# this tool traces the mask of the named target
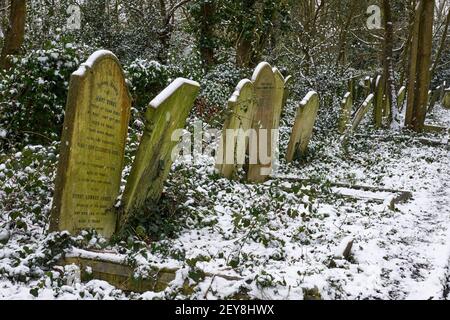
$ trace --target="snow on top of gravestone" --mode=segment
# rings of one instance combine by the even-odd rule
[[[378,86],[380,84],[382,76],[381,78],[381,75],[378,75],[376,79],[376,86]]]
[[[303,107],[304,106],[311,100],[313,96],[317,95],[317,92],[313,91],[310,91],[303,99],[300,103]]]
[[[95,52],[82,64],[81,64],[77,71],[74,72],[73,75],[78,76],[84,76],[84,75],[87,70],[88,69],[92,68],[96,61],[101,58],[108,55],[113,57],[117,59],[116,55],[110,51],[108,50],[99,50]]]
[[[273,67],[272,70],[274,74],[279,74],[281,78],[281,80],[282,78],[284,82],[285,80],[285,79],[281,72],[277,67]]]
[[[178,78],[175,80],[158,95],[150,102],[150,106],[156,109],[157,108],[166,100],[178,90],[182,85],[187,84],[198,87],[200,87],[199,83],[195,81],[183,78]]]
[[[235,91],[234,92],[231,97],[230,96],[229,102],[236,103],[242,89],[248,84],[253,82],[248,79],[244,79],[240,81],[236,87]]]
[[[256,81],[256,80],[258,76],[262,71],[265,68],[270,68],[272,71],[272,69],[271,65],[267,62],[261,62],[255,69],[255,70],[252,76],[252,81]]]

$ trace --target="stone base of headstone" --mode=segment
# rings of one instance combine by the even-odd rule
[[[176,277],[176,273],[179,269],[153,267],[147,278],[136,278],[134,275],[134,268],[126,263],[125,256],[117,254],[105,252],[95,252],[77,249],[77,251],[69,254],[58,262],[59,266],[76,265],[80,270],[81,281],[86,282],[95,279],[105,281],[119,289],[126,292],[130,292],[141,293],[150,291],[153,292],[161,292],[165,290]],[[225,275],[204,273],[206,277],[216,277],[231,281],[239,281],[243,279],[241,278]],[[186,281],[183,286],[182,293],[188,295],[193,293],[194,288]],[[248,297],[242,296],[241,299],[248,299]]]

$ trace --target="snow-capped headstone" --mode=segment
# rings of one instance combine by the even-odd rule
[[[119,193],[122,171],[124,163],[124,152],[130,114],[131,100],[121,65],[115,55],[109,51],[103,50],[94,53],[71,77],[60,149],[59,163],[55,184],[55,190],[50,227],[51,231],[66,230],[74,234],[85,229],[94,229],[102,235],[108,238],[115,232],[117,216],[114,206]]]
[[[274,147],[274,135],[272,131],[275,120],[275,114],[278,109],[279,99],[276,88],[276,79],[272,67],[266,62],[262,62],[256,68],[252,78],[254,86],[256,98],[256,111],[253,122],[253,128],[256,130],[257,142],[251,140],[251,144],[258,143],[258,158],[256,163],[250,163],[248,171],[248,180],[251,182],[263,182],[267,180],[272,172],[272,166],[274,153],[272,152]]]
[[[145,127],[135,159],[123,195],[120,221],[121,227],[127,222],[130,216],[136,211],[142,208],[146,202],[155,203],[160,199],[163,189],[163,185],[170,171],[172,164],[172,154],[179,141],[172,136],[176,130],[184,129],[187,118],[193,106],[200,89],[200,85],[196,82],[181,78],[179,78],[174,81],[155,98],[151,101],[145,115]]]
[[[345,133],[351,117],[351,113],[353,105],[353,101],[351,92],[347,92],[344,97],[341,103],[341,109],[339,121],[339,125],[338,129],[340,134],[341,134]]]
[[[370,94],[356,112],[356,113],[352,121],[352,124],[347,129],[341,140],[344,146],[347,143],[348,139],[352,133],[356,131],[364,117],[368,112],[373,104],[374,96],[374,94]]]
[[[285,87],[284,91],[283,102],[283,106],[285,106],[290,95],[292,83],[293,81],[293,77],[290,75],[289,75],[285,78],[284,89]]]
[[[288,163],[292,162],[294,159],[303,157],[307,153],[309,143],[313,133],[314,124],[315,124],[319,108],[319,97],[317,93],[311,90],[301,102],[297,112],[295,123],[291,134],[286,157]]]
[[[406,96],[406,88],[407,87],[403,86],[399,89],[397,96],[397,105],[399,109],[400,110],[404,109],[403,108]]]
[[[253,84],[250,80],[246,79],[240,82],[228,103],[227,117],[223,128],[222,135],[216,162],[216,168],[223,176],[229,179],[233,178],[237,172],[245,163],[246,154],[248,149],[248,139],[251,132],[253,119],[256,109],[255,93]]]

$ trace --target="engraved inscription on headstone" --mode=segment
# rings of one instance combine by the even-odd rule
[[[94,229],[105,237],[109,237],[115,232],[117,215],[114,209],[115,202],[119,192],[124,159],[124,152],[130,112],[131,100],[121,65],[113,53],[102,49],[93,54],[71,77],[66,110],[55,189],[50,228],[51,231],[66,230],[72,233],[77,233],[84,229]]]
[[[248,146],[248,140],[250,137],[254,115],[256,110],[254,86],[250,80],[244,79],[238,85],[228,103],[227,117],[224,125],[216,161],[216,168],[223,176],[229,179],[233,178],[237,172],[245,163]]]
[[[276,80],[271,66],[266,62],[261,62],[255,70],[252,79],[254,85],[257,105],[255,116],[253,122],[253,128],[256,130],[257,142],[251,140],[250,144],[258,143],[258,160],[256,164],[250,164],[248,171],[248,180],[251,182],[265,182],[272,172],[273,148],[273,136],[272,132],[275,114],[275,109],[277,104],[276,85]]]

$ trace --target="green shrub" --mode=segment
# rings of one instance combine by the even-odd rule
[[[87,48],[78,46],[58,38],[56,41],[51,41],[42,49],[28,51],[23,57],[16,57],[12,58],[13,65],[10,70],[1,74],[0,87],[0,133],[0,148],[22,147],[28,144],[48,144],[59,139],[64,119],[64,113],[69,82],[71,73],[75,71],[79,65],[87,56]]]

